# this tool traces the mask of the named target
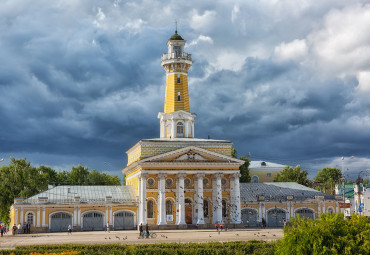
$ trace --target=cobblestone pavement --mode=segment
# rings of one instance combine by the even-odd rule
[[[138,231],[111,231],[110,233],[102,231],[86,232],[75,232],[68,236],[67,233],[55,233],[27,234],[15,235],[17,236],[5,235],[4,237],[0,237],[0,249],[11,249],[17,246],[26,245],[57,244],[134,244],[158,243],[173,242],[179,242],[183,243],[188,242],[230,241],[253,240],[264,240],[268,241],[280,239],[283,237],[283,233],[282,229],[244,229],[240,230],[230,230],[217,233],[216,230],[166,230],[154,231],[158,236],[154,239],[138,239]]]

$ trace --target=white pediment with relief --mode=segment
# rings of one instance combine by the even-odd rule
[[[142,163],[146,162],[148,163],[152,162],[175,163],[185,162],[194,163],[198,162],[201,163],[215,162],[232,163],[243,163],[244,161],[217,153],[193,146],[188,147],[165,153],[141,160]]]

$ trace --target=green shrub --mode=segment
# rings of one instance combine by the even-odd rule
[[[367,218],[363,216],[358,217],[354,216],[349,219],[344,219],[343,214],[322,214],[319,219],[315,220],[307,219],[303,219],[298,216],[297,218],[291,220],[290,224],[284,230],[284,236],[282,240],[277,242],[276,254],[354,254],[370,254],[370,227]]]

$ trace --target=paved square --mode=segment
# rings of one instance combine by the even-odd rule
[[[157,234],[157,238],[153,239],[138,239],[139,232],[131,230],[129,231],[111,231],[110,233],[102,231],[86,232],[75,232],[71,235],[67,235],[67,232],[62,233],[23,234],[14,236],[8,235],[0,238],[0,249],[12,249],[17,246],[26,245],[59,244],[136,244],[178,242],[182,243],[189,242],[229,241],[265,240],[266,241],[270,241],[280,239],[283,237],[283,233],[282,229],[244,229],[240,230],[232,230],[224,231],[219,234],[214,230],[169,230],[153,231]]]

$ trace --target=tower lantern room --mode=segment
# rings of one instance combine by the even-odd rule
[[[164,107],[164,112],[159,112],[158,117],[160,120],[161,129],[160,136],[162,138],[190,138],[194,137],[194,120],[195,114],[190,113],[190,109],[188,87],[188,71],[192,64],[193,63],[191,54],[186,53],[184,49],[186,42],[177,32],[177,29],[174,35],[167,41],[168,53],[163,53],[161,63],[166,73],[166,87]]]

